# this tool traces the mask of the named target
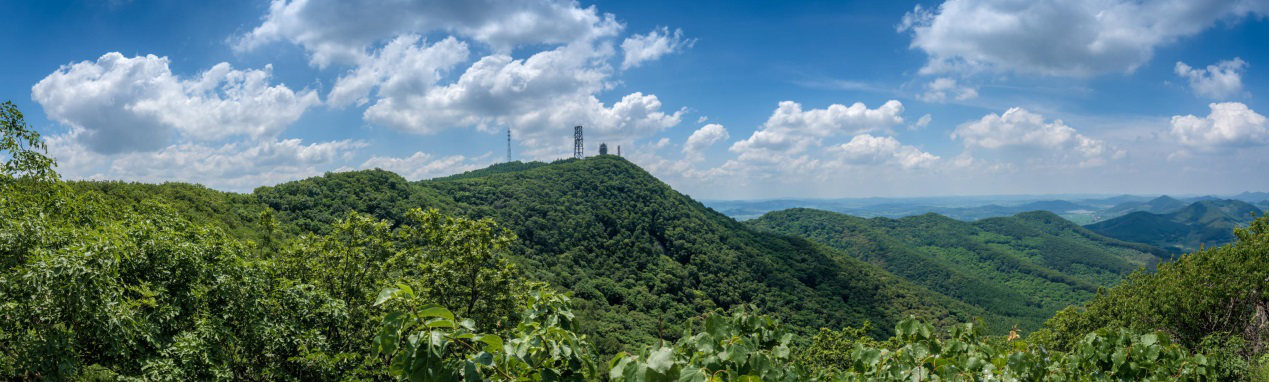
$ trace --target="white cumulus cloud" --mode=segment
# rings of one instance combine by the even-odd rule
[[[314,91],[307,90],[296,92],[283,85],[270,85],[271,67],[267,66],[262,70],[236,70],[226,63],[221,63],[195,77],[186,79],[171,73],[168,58],[151,55],[128,58],[117,52],[104,54],[96,61],[85,61],[63,66],[32,87],[32,98],[43,107],[51,120],[82,130],[77,136],[89,148],[98,153],[113,153],[153,150],[168,146],[177,135],[199,140],[212,141],[234,136],[246,136],[257,138],[273,137],[299,118],[308,108],[321,103]]]
[[[328,103],[335,106],[341,106],[351,104],[363,105],[369,102],[371,91],[377,88],[379,97],[390,99],[406,97],[432,89],[445,71],[451,70],[454,66],[467,60],[468,52],[467,45],[451,37],[429,46],[418,35],[402,35],[393,40],[349,73],[339,78],[327,98]]]
[[[583,8],[574,1],[540,0],[484,0],[469,2],[420,1],[404,2],[302,0],[290,1],[274,1],[263,23],[238,41],[240,49],[251,49],[273,41],[290,42],[304,47],[315,66],[340,65],[353,68],[337,80],[327,99],[332,106],[364,105],[363,119],[367,123],[416,134],[434,134],[447,129],[470,128],[487,133],[511,129],[524,155],[531,159],[555,159],[571,154],[571,126],[584,125],[587,141],[627,145],[680,123],[686,108],[666,109],[658,96],[635,91],[614,101],[602,102],[598,95],[619,85],[613,65],[618,53],[615,42],[623,27],[612,14],[600,14],[594,6]],[[691,45],[678,31],[662,28],[627,39],[625,60],[633,65]],[[446,36],[429,44],[422,36]],[[469,58],[473,51],[484,53],[483,47],[490,48],[486,55]]]
[[[894,165],[906,169],[928,167],[937,162],[940,158],[930,153],[922,151],[915,146],[903,145],[896,138],[883,136],[879,137],[868,134],[861,134],[852,138],[849,142],[839,145],[830,147],[828,151],[839,155],[845,163],[854,164],[877,165],[875,164]]]
[[[1189,147],[1201,149],[1211,149],[1240,147],[1269,144],[1269,120],[1240,102],[1228,102],[1209,104],[1211,111],[1207,117],[1198,117],[1193,115],[1173,116],[1171,120],[1171,134],[1182,144]]]
[[[1014,107],[1001,114],[991,113],[976,121],[972,121],[961,124],[952,133],[952,139],[961,139],[967,150],[977,148],[992,150],[1006,148],[1017,148],[1025,150],[1041,149],[1056,154],[1059,161],[1072,161],[1081,166],[1088,167],[1103,165],[1109,160],[1122,158],[1126,154],[1124,150],[1110,146],[1104,141],[1088,137],[1080,133],[1060,120],[1046,122],[1044,116]],[[1027,159],[1034,160],[1038,158],[1039,152],[1027,153]]]
[[[623,27],[611,14],[600,14],[594,6],[583,8],[575,1],[535,0],[485,0],[463,1],[424,0],[420,1],[273,0],[261,24],[239,38],[236,49],[251,50],[272,42],[283,41],[300,45],[307,50],[314,65],[324,67],[333,63],[354,64],[366,58],[366,47],[406,34],[427,34],[431,32],[447,32],[483,43],[499,53],[508,53],[517,46],[539,44],[565,44],[616,35]]]
[[[243,192],[262,186],[319,175],[351,157],[358,150],[367,146],[367,142],[356,140],[343,140],[306,144],[298,139],[279,140],[271,138],[250,142],[241,141],[217,145],[194,143],[173,144],[154,151],[105,154],[95,152],[81,144],[77,136],[85,131],[74,127],[70,132],[48,137],[49,153],[58,159],[58,171],[69,179],[101,179],[134,181],[154,183],[172,181],[199,183],[216,189]]]
[[[612,54],[612,49],[580,42],[537,53],[525,59],[516,59],[507,55],[486,56],[470,66],[455,82],[447,84],[426,84],[431,77],[426,74],[412,85],[389,91],[387,82],[383,82],[372,105],[363,113],[366,121],[409,132],[427,134],[455,127],[473,127],[486,132],[508,127],[514,130],[518,145],[526,148],[525,154],[536,158],[553,159],[567,152],[572,126],[583,125],[588,139],[620,143],[647,137],[666,128],[679,124],[686,110],[666,111],[657,96],[635,91],[609,106],[600,101],[595,95],[608,87],[612,71],[602,60]]]
[[[702,127],[690,135],[683,146],[682,151],[688,161],[699,161],[703,159],[703,151],[717,142],[725,140],[729,138],[729,134],[723,125],[717,124],[709,124]]]
[[[411,180],[417,180],[450,175],[478,169],[486,166],[491,163],[477,163],[471,158],[461,155],[453,155],[441,157],[422,152],[416,152],[410,156],[401,158],[397,157],[373,156],[361,164],[361,169],[369,169],[376,168],[391,171]]]
[[[624,56],[621,66],[622,70],[641,66],[644,62],[656,60],[667,54],[673,53],[691,47],[695,41],[691,39],[684,39],[682,29],[677,29],[671,34],[666,26],[642,35],[636,35],[626,38],[621,45]]]
[[[1196,94],[1215,99],[1228,99],[1248,95],[1243,89],[1242,76],[1248,66],[1246,62],[1237,57],[1232,60],[1221,61],[1214,65],[1210,65],[1205,68],[1193,68],[1183,62],[1177,62],[1175,66],[1176,74],[1187,79],[1191,88]]]
[[[738,153],[741,160],[759,160],[776,161],[788,155],[800,154],[815,146],[819,146],[824,138],[851,135],[864,132],[884,130],[903,123],[902,113],[904,108],[900,101],[891,100],[877,108],[870,109],[862,103],[856,103],[848,107],[840,104],[834,104],[824,109],[803,110],[801,104],[791,101],[783,101],[764,124],[748,138],[737,142],[731,146],[730,151]]]
[[[1083,77],[1112,72],[1131,72],[1151,59],[1155,49],[1183,37],[1195,35],[1222,20],[1232,22],[1245,17],[1269,15],[1269,2],[1257,0],[1226,0],[1204,1],[1178,0],[1141,1],[1125,0],[1048,0],[1026,1],[1002,0],[947,0],[933,10],[920,7],[905,15],[898,27],[899,32],[910,31],[912,38],[911,47],[925,52],[930,58],[922,73],[995,71],[1045,75]]]

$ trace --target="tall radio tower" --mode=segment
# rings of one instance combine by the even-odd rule
[[[580,126],[575,126],[575,131],[574,136],[575,140],[574,155],[575,158],[580,159],[583,157],[583,133],[582,126],[578,125]]]
[[[508,126],[507,133],[507,143],[506,162],[508,162],[512,161],[511,152],[511,131],[509,127]]]

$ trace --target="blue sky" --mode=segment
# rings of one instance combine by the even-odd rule
[[[603,141],[676,188],[701,199],[1083,193],[1216,194],[1269,190],[1263,170],[1269,163],[1269,75],[1269,1],[1045,1],[955,0],[943,2],[531,1],[396,2],[366,1],[185,2],[135,1],[13,2],[0,15],[0,32],[17,37],[0,41],[7,57],[0,86],[46,138],[66,178],[196,182],[234,192],[335,171],[384,168],[415,180],[470,170],[505,160],[505,130],[513,130],[515,160],[549,160],[571,156],[571,126],[585,125],[589,154]]]

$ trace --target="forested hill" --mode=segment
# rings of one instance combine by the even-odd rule
[[[882,328],[909,314],[940,319],[981,315],[980,311],[931,292],[829,248],[798,238],[756,231],[706,207],[673,189],[633,164],[614,155],[580,159],[519,171],[447,181],[423,181],[418,186],[453,198],[459,214],[502,222],[520,237],[511,249],[536,278],[573,291],[583,300],[582,311],[593,324],[588,333],[614,333],[603,340],[638,344],[657,331],[658,321],[681,319],[718,306],[724,308],[751,302],[776,313],[801,330],[861,324],[868,320]],[[600,341],[600,349],[615,349],[619,344]]]
[[[1007,318],[1026,330],[1036,329],[1057,310],[1089,300],[1099,287],[1115,285],[1133,270],[1157,264],[1164,252],[1156,248],[1102,237],[1048,212],[1036,211],[1005,217],[966,222],[931,213],[898,219],[882,218],[866,219],[838,213],[811,209],[792,209],[768,213],[745,223],[755,228],[802,236],[841,250],[854,257],[882,267],[913,282]]]
[[[354,211],[399,223],[410,208],[424,207],[472,218],[491,218],[519,236],[507,253],[532,278],[576,293],[582,332],[591,335],[601,352],[608,354],[654,340],[663,322],[678,322],[709,310],[751,303],[786,320],[794,330],[806,334],[823,327],[861,326],[867,320],[879,335],[908,314],[946,323],[986,317],[998,333],[1007,330],[1006,322],[981,309],[931,291],[837,250],[797,237],[756,230],[712,210],[673,189],[630,162],[614,155],[550,163],[506,164],[441,179],[409,182],[394,173],[378,170],[337,173],[258,189],[251,195],[220,193],[195,186],[80,182],[76,186],[103,189],[107,194],[128,195],[120,204],[148,193],[178,206],[188,205],[199,220],[215,223],[246,238],[254,238],[255,215],[241,212],[273,209],[281,231],[291,236],[306,232],[327,233],[334,223]],[[201,204],[225,206],[208,210],[191,207]],[[190,202],[190,198],[207,198],[208,203]],[[665,331],[664,336],[672,339],[678,331]]]
[[[1145,211],[1134,212],[1112,219],[1088,225],[1087,228],[1100,234],[1124,240],[1152,244],[1179,254],[1205,247],[1220,246],[1234,241],[1233,228],[1247,225],[1257,216],[1263,215],[1263,211],[1251,204],[1237,200],[1202,200],[1167,213],[1156,213]]]

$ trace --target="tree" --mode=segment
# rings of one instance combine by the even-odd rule
[[[40,138],[40,134],[30,127],[25,121],[23,115],[10,100],[0,105],[0,156],[8,155],[0,169],[0,179],[8,178],[27,179],[39,181],[57,180],[57,174],[53,169],[56,165],[55,160],[46,156],[46,146]]]
[[[509,324],[508,319],[515,317],[517,291],[525,286],[514,266],[507,262],[503,254],[509,244],[515,240],[515,235],[501,228],[490,219],[474,220],[447,216],[434,209],[424,210],[415,208],[407,212],[405,222],[395,234],[404,247],[387,262],[391,272],[401,272],[402,282],[413,285],[426,300],[444,306],[455,307],[459,315],[472,319],[480,330],[496,330]]]
[[[574,317],[568,296],[541,289],[528,293],[529,302],[523,312],[519,323],[506,340],[498,335],[480,333],[470,319],[459,319],[445,307],[429,303],[406,284],[382,290],[375,304],[395,308],[384,317],[379,333],[372,340],[372,354],[388,359],[388,373],[401,380],[442,382],[462,380],[473,381],[588,381],[595,376],[594,350],[584,337],[575,333]]]

